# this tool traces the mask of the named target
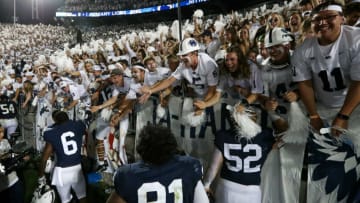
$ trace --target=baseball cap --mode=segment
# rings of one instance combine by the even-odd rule
[[[150,46],[147,48],[147,52],[155,52],[156,50],[154,47]]]
[[[101,71],[102,70],[100,66],[98,65],[94,65],[93,68],[94,71]]]
[[[25,76],[34,76],[34,73],[30,71],[29,71],[25,73]]]
[[[110,75],[112,76],[119,75],[123,75],[123,72],[119,69],[115,68],[117,69],[114,69],[112,70]]]
[[[9,76],[11,74],[15,74],[15,70],[13,69],[9,69],[8,72]]]

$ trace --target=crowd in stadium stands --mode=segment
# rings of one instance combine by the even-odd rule
[[[309,202],[359,201],[359,174],[356,170],[360,163],[357,153],[360,145],[350,135],[360,133],[360,93],[360,4],[359,0],[344,1],[292,0],[282,4],[264,5],[241,12],[235,11],[225,15],[207,16],[206,11],[196,10],[192,18],[182,22],[182,36],[179,37],[179,22],[141,25],[87,27],[67,28],[61,26],[0,24],[0,122],[9,140],[14,131],[21,129],[24,136],[39,152],[59,149],[48,147],[53,141],[47,130],[56,133],[64,130],[61,124],[73,120],[81,120],[86,127],[87,135],[82,144],[80,138],[72,142],[74,135],[64,134],[58,144],[63,144],[65,157],[75,154],[81,148],[81,154],[97,161],[88,171],[98,170],[107,173],[115,173],[117,168],[133,162],[139,152],[143,159],[154,158],[150,163],[156,163],[156,157],[146,157],[145,148],[129,151],[129,146],[125,147],[126,135],[131,131],[137,132],[149,122],[170,126],[183,152],[199,159],[204,168],[203,184],[209,196],[215,195],[216,202],[299,202],[305,202],[304,193]],[[76,11],[114,10],[158,5],[170,1],[100,0],[66,0],[65,11]],[[128,187],[116,182],[116,193],[114,199],[121,197],[130,202],[133,196],[126,197]],[[24,130],[23,116],[31,116],[33,132]],[[5,194],[7,185],[0,181],[0,196]],[[326,178],[333,180],[310,183],[305,186],[300,182],[322,180]],[[77,134],[83,131],[83,124],[76,123]],[[122,175],[126,177],[126,170],[115,179],[121,182]],[[15,101],[18,111],[8,106]],[[195,185],[202,175],[197,171]],[[66,113],[68,117],[61,113],[52,114],[55,110]],[[163,183],[156,183],[165,190]],[[63,159],[66,166],[69,159]],[[129,181],[129,185],[139,183]],[[347,147],[349,142],[355,142]],[[42,177],[41,182],[47,181]]]
[[[177,1],[171,0],[147,0],[143,1],[129,0],[66,0],[64,6],[58,9],[60,11],[70,11],[68,12],[75,11],[104,11],[125,10],[143,8],[173,3]]]

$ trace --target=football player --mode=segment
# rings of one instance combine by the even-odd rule
[[[0,98],[0,126],[2,126],[6,131],[7,138],[10,140],[11,138],[11,134],[15,132],[18,126],[18,122],[16,117],[17,115],[16,107],[16,103],[8,98],[6,95],[1,95]]]
[[[255,109],[245,109],[242,105],[234,106],[231,119],[232,123],[232,128],[228,130],[219,131],[215,137],[215,148],[213,156],[213,161],[205,177],[204,181],[205,189],[211,193],[210,186],[221,168],[220,178],[216,187],[215,202],[224,203],[230,203],[235,202],[240,203],[255,202],[260,203],[262,199],[260,185],[260,176],[261,170],[267,156],[275,142],[274,131],[270,128],[262,128],[256,124],[257,114]],[[275,129],[284,129],[284,126],[279,126],[275,125]],[[245,128],[251,126],[255,127],[250,131]],[[284,123],[277,122],[281,125]]]
[[[170,129],[160,126],[147,125],[142,129],[139,136],[140,140],[137,146],[137,150],[142,160],[138,162],[120,167],[116,173],[114,180],[115,190],[110,196],[107,201],[109,203],[120,203],[125,202],[129,203],[144,202],[182,202],[187,203],[198,202],[205,203],[209,202],[201,180],[202,174],[202,167],[199,161],[191,157],[179,155],[178,147],[174,136]]]
[[[86,132],[85,124],[81,121],[76,121],[70,120],[66,112],[62,111],[56,111],[53,113],[53,117],[55,124],[51,128],[44,132],[44,139],[46,143],[42,156],[39,171],[39,185],[45,185],[46,181],[44,174],[46,163],[51,154],[55,153],[56,157],[56,161],[54,170],[52,174],[52,185],[55,185],[60,196],[61,202],[65,203],[70,202],[73,198],[71,192],[71,188],[75,193],[77,198],[82,202],[86,202],[86,188],[85,179],[82,171],[81,162],[81,149],[83,137]]]

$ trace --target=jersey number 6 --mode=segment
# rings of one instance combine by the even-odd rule
[[[61,135],[61,141],[63,148],[65,154],[69,156],[75,154],[77,151],[78,150],[77,145],[75,140],[72,140],[70,139],[76,135],[73,132],[69,131],[70,132],[66,132]]]

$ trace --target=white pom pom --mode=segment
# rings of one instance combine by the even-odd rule
[[[198,9],[194,12],[193,16],[195,17],[199,17],[200,18],[204,16],[204,14],[203,10],[199,9]]]
[[[37,97],[36,95],[31,104],[33,107],[37,106],[38,99],[38,95]]]
[[[101,117],[104,121],[109,121],[111,116],[112,112],[111,108],[105,108],[103,109],[102,110],[100,115]]]
[[[188,98],[184,98],[182,111],[184,115],[186,115],[191,112],[193,112],[193,100],[194,99],[190,98],[186,97]]]
[[[302,144],[307,142],[308,132],[308,127],[309,123],[308,122],[308,118],[305,116],[297,102],[291,102],[290,106],[289,117],[289,128],[286,132],[282,139],[286,143]]]
[[[180,39],[179,34],[179,22],[180,21],[176,20],[175,21],[174,20],[170,29],[171,31],[171,36],[174,38],[178,40]]]
[[[226,24],[220,20],[216,20],[218,21],[215,21],[214,25],[215,29],[215,33],[220,33],[222,31]]]
[[[156,110],[156,114],[158,119],[164,118],[164,117],[166,113],[166,109],[165,108],[160,105],[162,104],[158,104]]]
[[[195,115],[195,112],[191,112],[183,116],[183,120],[182,118],[184,124],[187,125],[194,127],[196,127],[204,123],[205,119],[205,113],[204,111],[199,115]]]
[[[205,120],[205,115],[204,111],[199,115],[195,115],[193,105],[193,99],[188,97],[186,98],[184,98],[182,110],[182,121],[184,125],[189,125],[195,127],[201,125]]]
[[[240,136],[246,138],[246,139],[250,139],[254,137],[261,132],[261,127],[249,117],[249,115],[245,113],[238,112],[235,110],[236,108],[234,110],[232,115],[234,119],[238,125],[238,131]]]

